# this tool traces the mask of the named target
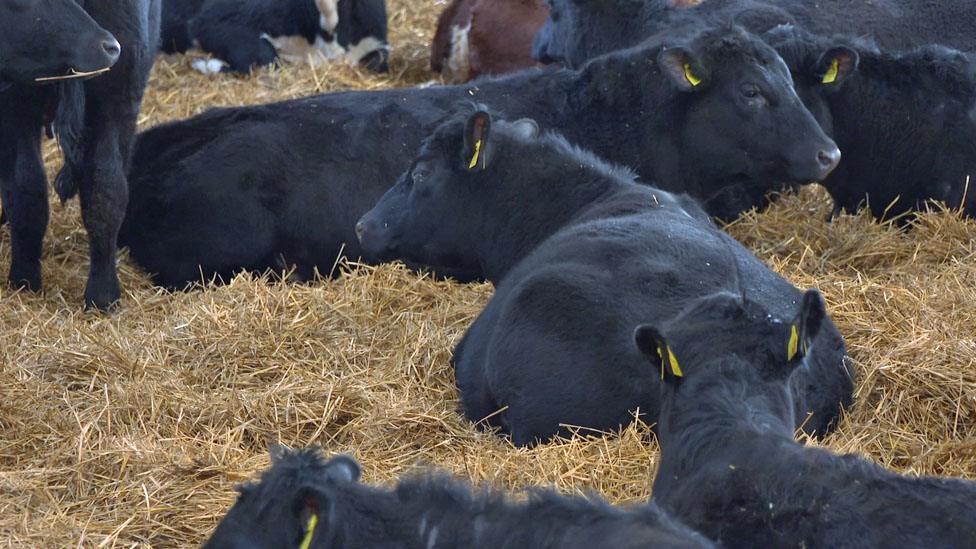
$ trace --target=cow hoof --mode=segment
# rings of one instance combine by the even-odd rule
[[[39,292],[42,288],[42,280],[40,267],[20,270],[11,269],[9,278],[9,282],[12,287],[16,289],[24,289],[33,292]]]
[[[85,307],[90,310],[96,310],[108,313],[119,300],[121,296],[121,292],[117,282],[110,284],[94,284],[90,282],[86,288],[85,297]]]

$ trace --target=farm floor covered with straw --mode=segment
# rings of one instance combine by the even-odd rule
[[[65,206],[52,202],[52,220],[44,248],[45,291],[35,295],[0,288],[0,544],[19,547],[116,546],[184,547],[202,542],[235,498],[233,487],[268,465],[268,444],[321,445],[328,452],[350,452],[362,462],[366,482],[381,483],[431,464],[479,482],[510,489],[548,484],[568,493],[596,492],[619,504],[646,500],[659,450],[646,426],[524,450],[476,430],[457,413],[457,395],[449,362],[452,347],[489,298],[492,287],[435,281],[394,265],[372,268],[350,265],[339,279],[299,285],[242,276],[228,285],[172,294],[157,289],[123,256],[119,263],[125,297],[110,317],[80,310],[87,267],[87,241],[76,201]],[[812,187],[759,215],[747,215],[728,229],[776,270],[801,287],[820,287],[858,368],[856,404],[837,432],[820,443],[838,452],[858,452],[900,472],[976,477],[976,224],[946,212],[923,215],[911,231],[901,231],[856,215],[825,223],[830,207],[822,189]],[[347,67],[264,69],[249,78],[197,76],[185,58],[162,59],[154,72],[141,121],[143,127],[191,115],[212,106],[263,102],[334,90],[416,85],[432,78],[427,69],[428,44],[441,3],[418,0],[389,0],[393,55],[390,76],[374,77]],[[5,277],[11,248],[7,229],[0,240],[0,266]],[[45,155],[51,175],[60,163],[59,154],[49,142]]]

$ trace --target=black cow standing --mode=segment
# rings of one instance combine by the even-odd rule
[[[657,430],[662,452],[652,498],[683,521],[729,548],[779,547],[832,548],[963,548],[976,546],[976,483],[958,479],[902,476],[855,455],[839,455],[795,442],[790,381],[809,372],[806,368],[819,345],[818,334],[827,325],[822,297],[812,289],[792,311],[775,311],[756,300],[764,298],[750,290],[735,289],[690,302],[686,310],[670,322],[640,326],[635,333],[636,345],[645,356],[645,367],[662,377],[662,407]]]
[[[657,420],[659,405],[659,379],[632,345],[633,326],[649,321],[667,322],[698,297],[733,287],[732,272],[743,271],[744,285],[777,315],[794,310],[802,294],[725,233],[718,230],[693,200],[637,183],[629,170],[611,166],[554,135],[538,136],[536,123],[528,120],[505,124],[482,111],[444,125],[423,145],[407,173],[356,226],[365,251],[374,255],[448,267],[480,264],[496,287],[495,295],[455,348],[453,359],[464,412],[469,420],[502,429],[519,446],[571,433],[571,426],[606,431],[630,422],[636,410],[648,424]],[[825,433],[852,398],[853,384],[845,363],[845,344],[828,319],[811,358],[811,369],[793,378],[799,426],[812,433]]]
[[[793,92],[789,72],[774,51],[755,37],[728,27],[711,29],[670,46],[652,43],[595,60],[579,71],[530,70],[513,76],[450,87],[338,93],[260,106],[213,110],[191,119],[154,128],[138,138],[132,174],[132,196],[120,240],[157,283],[180,288],[202,276],[227,278],[237,271],[294,268],[299,276],[310,277],[316,268],[329,273],[340,253],[355,258],[363,255],[354,231],[355,223],[406,169],[422,139],[464,98],[487,102],[511,116],[533,116],[546,128],[560,129],[574,143],[585,144],[615,162],[634,166],[642,177],[663,187],[707,199],[730,184],[778,187],[781,181],[808,181],[822,178],[837,164],[839,152]],[[470,265],[449,274],[463,280],[484,276],[480,266]]]
[[[127,170],[138,111],[157,47],[159,24],[159,0],[85,0],[82,10],[74,0],[49,0],[42,2],[0,1],[0,72],[5,89],[0,96],[0,189],[12,236],[11,283],[37,291],[41,288],[40,255],[48,218],[47,185],[40,153],[41,128],[52,121],[66,158],[55,185],[63,200],[80,193],[83,220],[89,236],[91,264],[85,295],[85,304],[105,310],[121,296],[116,271],[116,236],[127,205]],[[110,71],[88,80],[80,79],[111,67]]]
[[[696,6],[688,8],[675,7],[673,0],[549,0],[551,7],[549,18],[537,34],[533,47],[533,55],[542,62],[562,62],[574,67],[601,54],[634,45],[659,32],[671,32],[701,25],[703,20],[732,20],[758,33],[781,23],[796,23],[813,32],[827,36],[845,34],[871,38],[884,47],[904,49],[931,43],[941,44],[966,51],[976,50],[976,4],[968,0],[892,0],[876,1],[852,0],[707,0]]]
[[[195,67],[205,72],[216,72],[223,69],[246,74],[252,67],[270,64],[279,59],[304,60],[310,55],[315,59],[320,56],[327,59],[343,58],[377,72],[387,72],[389,51],[385,0],[164,0],[163,50],[171,52],[183,52],[196,45],[216,58],[195,63]]]
[[[240,487],[238,499],[206,543],[203,549],[274,549],[288,547],[343,549],[386,547],[406,549],[522,549],[589,549],[597,547],[628,549],[666,548],[705,549],[715,545],[669,517],[653,504],[626,509],[614,507],[594,498],[565,497],[549,491],[535,490],[525,502],[511,503],[503,494],[484,491],[473,493],[469,485],[440,474],[429,474],[401,480],[391,490],[360,484],[360,466],[349,456],[337,456],[325,462],[315,450],[272,452],[272,466],[262,474],[259,482]]]
[[[953,209],[976,217],[976,169],[976,63],[972,55],[940,46],[926,46],[905,52],[883,50],[855,38],[825,39],[786,25],[766,33],[763,38],[779,52],[792,71],[798,95],[844,152],[844,161],[823,182],[835,201],[835,214],[843,210],[854,212],[866,203],[875,217],[893,218],[926,207],[928,201],[938,201]],[[851,44],[847,54],[833,46],[839,40]],[[834,59],[844,60],[834,66]]]

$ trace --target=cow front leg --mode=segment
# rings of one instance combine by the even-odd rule
[[[49,214],[47,195],[47,181],[40,153],[40,134],[39,127],[26,129],[14,140],[2,143],[0,154],[0,196],[11,233],[11,263],[8,281],[15,287],[38,291],[42,288],[42,280],[40,260]]]
[[[90,270],[85,292],[85,304],[103,311],[108,309],[120,298],[121,292],[116,270],[117,236],[125,213],[128,196],[128,188],[118,126],[112,125],[92,137],[86,145],[90,148],[86,157],[86,169],[79,182],[79,191],[83,221],[89,237],[90,259]]]

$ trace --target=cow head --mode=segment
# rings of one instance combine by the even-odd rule
[[[80,77],[108,69],[113,66],[120,56],[121,48],[117,40],[99,25],[73,0],[0,0],[0,85],[14,83],[29,83],[42,79],[54,77]]]
[[[489,218],[499,221],[504,218],[492,209],[503,201],[498,198],[507,192],[503,180],[493,168],[503,142],[534,140],[540,130],[532,119],[509,122],[493,119],[483,107],[476,107],[474,114],[460,116],[443,124],[424,142],[410,167],[381,199],[374,208],[363,216],[357,225],[356,232],[367,255],[382,260],[401,259],[410,264],[432,267],[440,273],[465,278],[482,276],[481,261],[478,252],[483,246],[478,226]]]
[[[272,467],[261,476],[260,482],[239,487],[239,497],[204,545],[204,549],[266,549],[290,547],[330,546],[336,533],[336,518],[337,490],[359,482],[360,466],[349,456],[337,456],[326,462],[313,450],[298,451],[278,450],[272,452]]]
[[[642,325],[635,330],[634,337],[637,347],[647,360],[655,375],[662,379],[663,407],[659,431],[666,438],[671,424],[669,413],[681,414],[698,406],[707,400],[735,395],[745,407],[753,406],[774,414],[791,433],[794,425],[794,411],[789,384],[790,377],[797,368],[803,366],[826,316],[824,303],[819,291],[810,289],[804,294],[795,316],[790,319],[779,319],[770,314],[767,308],[740,293],[724,292],[704,297],[693,303],[678,316],[663,326]]]
[[[660,48],[656,56],[656,73],[646,80],[661,78],[671,83],[674,92],[664,107],[672,119],[666,131],[680,154],[681,173],[701,183],[704,195],[720,189],[711,187],[736,183],[776,186],[785,183],[807,183],[823,180],[840,162],[840,150],[826,134],[796,94],[790,72],[776,52],[757,37],[735,27],[716,27],[702,32],[698,35]]]
[[[319,13],[321,33],[327,41],[335,40],[345,52],[345,56],[352,64],[364,67],[374,72],[384,73],[388,72],[389,51],[387,14],[384,0],[314,0]]]

